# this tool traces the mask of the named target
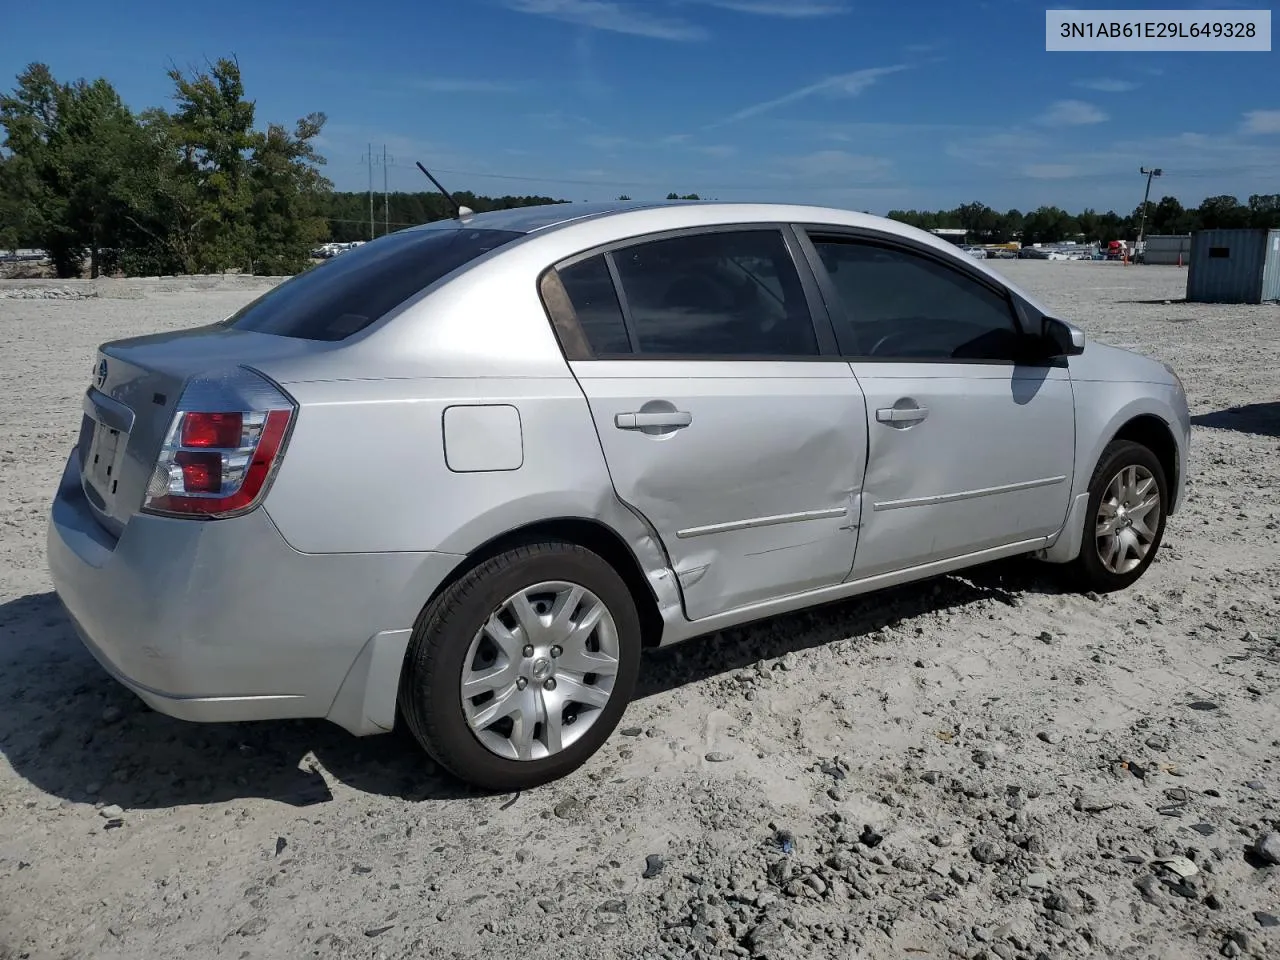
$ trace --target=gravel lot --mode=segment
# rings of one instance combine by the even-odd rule
[[[1280,308],[1182,304],[1182,269],[1013,260],[997,266],[1100,339],[1172,362],[1186,382],[1196,423],[1188,504],[1171,522],[1159,560],[1134,590],[1104,598],[1063,593],[1042,567],[1020,560],[722,634],[647,658],[639,695],[612,741],[576,776],[527,795],[472,795],[435,770],[403,735],[361,741],[322,721],[197,727],[150,712],[104,674],[79,645],[49,588],[43,556],[47,503],[74,435],[95,346],[102,340],[206,322],[228,314],[262,287],[261,280],[136,281],[0,285],[0,957],[532,957],[1020,958],[1280,956],[1280,834],[1280,796]]]

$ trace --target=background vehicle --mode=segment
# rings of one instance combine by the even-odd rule
[[[1190,425],[1182,385],[1161,363],[1086,340],[992,270],[930,234],[876,217],[798,205],[623,203],[522,208],[426,225],[377,239],[281,284],[225,321],[192,330],[104,344],[85,397],[85,423],[54,500],[47,551],[54,583],[86,644],[113,674],[159,711],[199,721],[324,716],[360,735],[390,730],[399,710],[425,749],[457,775],[488,788],[512,790],[558,778],[584,762],[614,730],[634,687],[641,649],[1007,556],[1029,554],[1062,564],[1089,590],[1121,590],[1144,573],[1182,496]]]

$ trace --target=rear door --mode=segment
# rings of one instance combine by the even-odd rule
[[[1065,521],[1074,464],[1074,401],[1067,363],[1033,358],[1011,294],[983,272],[924,248],[873,235],[853,236],[814,229],[803,240],[828,300],[841,348],[866,395],[869,449],[855,577],[863,577],[1033,540],[1056,532]]]
[[[841,582],[852,569],[867,439],[864,399],[848,364],[823,352],[835,346],[826,316],[814,318],[810,303],[819,303],[811,278],[803,282],[792,256],[794,237],[785,227],[751,227],[686,232],[581,255],[543,277],[543,294],[588,402],[618,497],[647,519],[660,537],[678,577],[689,619],[697,620],[741,606]]]

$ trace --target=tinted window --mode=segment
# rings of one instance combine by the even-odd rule
[[[814,329],[797,270],[778,230],[754,230],[703,234],[644,243],[618,250],[612,254],[627,304],[627,316],[641,354],[712,356],[807,356],[819,353]]]
[[[962,272],[925,257],[896,249],[855,242],[825,242],[819,239],[814,243],[841,300],[849,323],[840,330],[841,350],[849,355],[894,359],[1007,359],[1015,355],[1017,330],[1007,298]]]
[[[520,233],[492,230],[438,229],[396,233],[359,246],[276,286],[229,318],[226,324],[237,329],[319,341],[338,341],[357,333],[435,281],[486,252],[519,237]]]
[[[631,347],[615,288],[604,255],[598,255],[558,271],[562,283],[593,354],[631,354]]]

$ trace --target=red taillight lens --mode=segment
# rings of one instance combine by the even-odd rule
[[[243,368],[232,375],[194,381],[186,389],[171,424],[142,507],[145,512],[212,519],[234,516],[253,510],[263,499],[282,452],[297,406],[281,389],[260,375]]]
[[[188,493],[203,493],[216,494],[221,492],[222,482],[222,455],[217,453],[180,450],[175,453],[175,462],[181,468],[184,490]]]
[[[235,449],[241,446],[243,427],[243,414],[238,412],[232,413],[217,413],[187,412],[183,418],[181,432],[181,446],[186,447]]]

